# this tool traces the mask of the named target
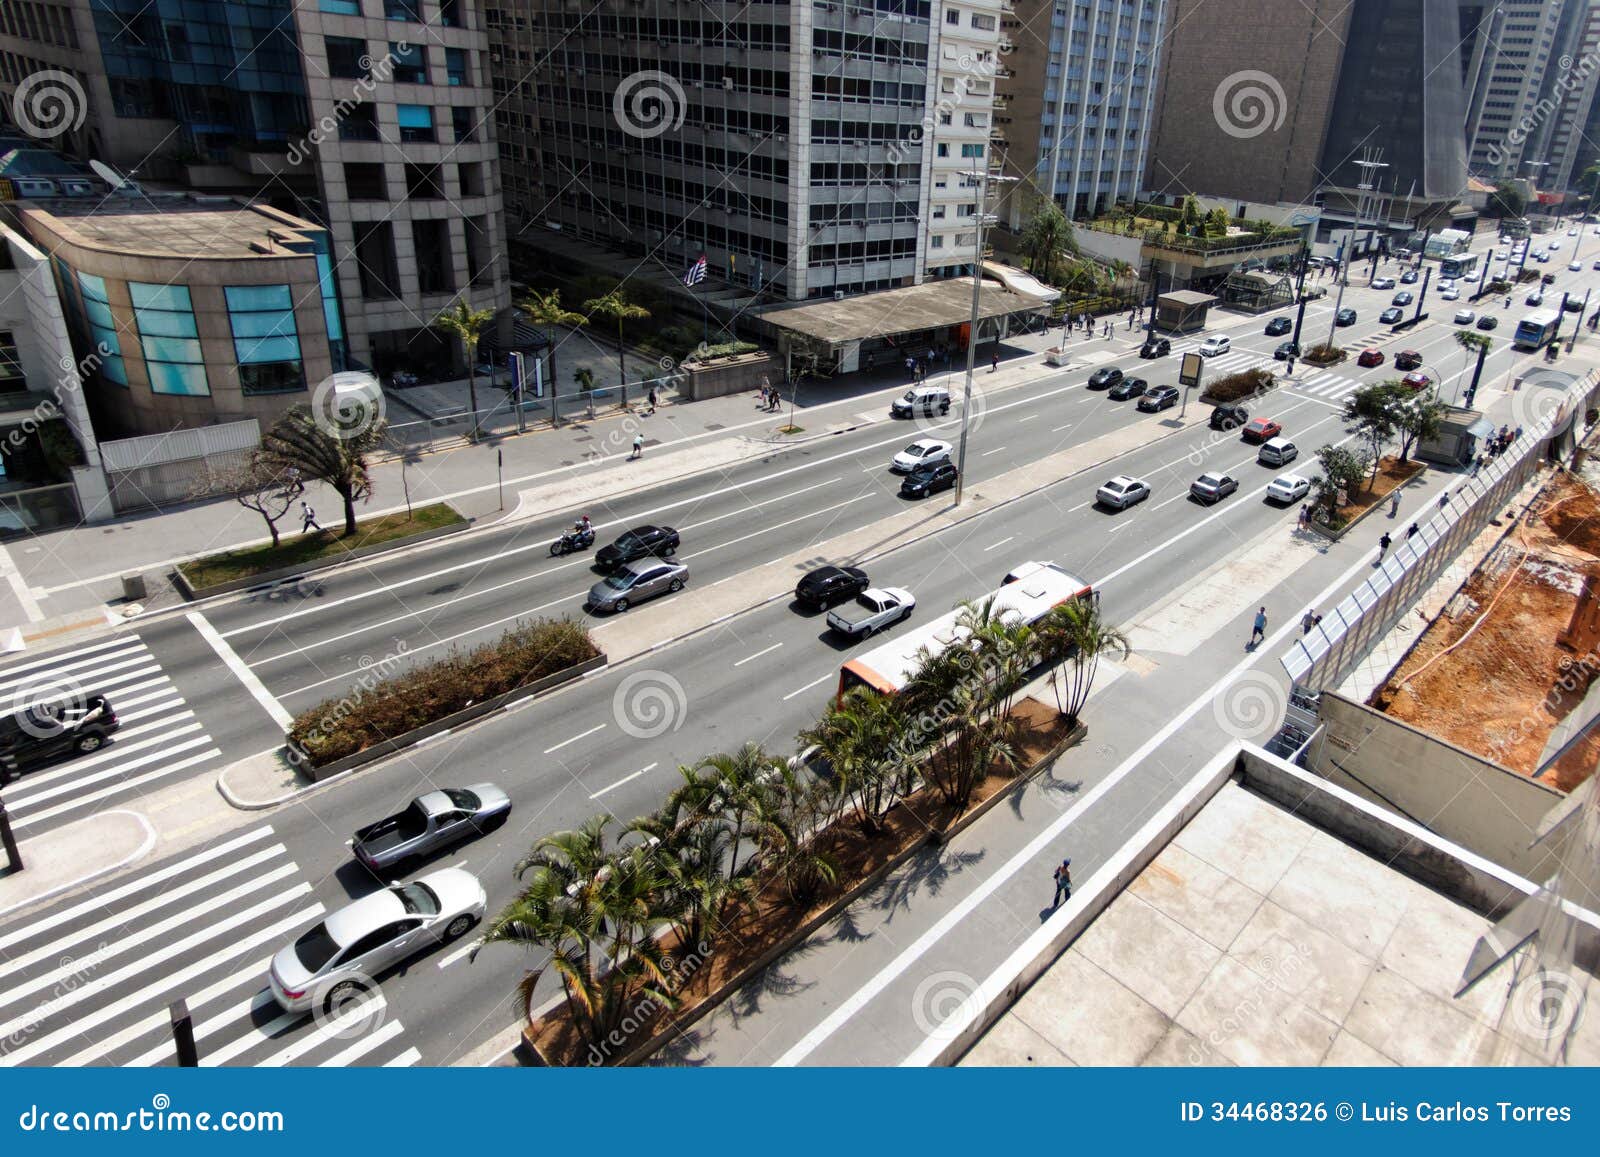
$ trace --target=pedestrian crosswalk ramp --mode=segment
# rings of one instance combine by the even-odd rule
[[[93,754],[64,758],[26,770],[9,783],[0,783],[15,828],[24,835],[65,824],[111,807],[135,802],[139,797],[220,760],[221,753],[151,651],[137,635],[127,635],[0,670],[0,708],[9,712],[24,704],[52,698],[81,701],[92,694],[106,695],[122,724],[105,747]]]
[[[119,881],[97,894],[0,926],[0,1066],[150,1066],[176,1063],[168,1006],[180,997],[187,1001],[201,1066],[410,1066],[421,1060],[418,1051],[404,1044],[404,1028],[379,989],[357,1006],[338,1014],[282,1013],[265,983],[271,956],[325,913],[271,826],[264,825]]]

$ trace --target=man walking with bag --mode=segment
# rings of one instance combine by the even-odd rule
[[[1054,873],[1055,891],[1052,908],[1059,907],[1063,900],[1069,900],[1071,893],[1070,858],[1065,858]]]

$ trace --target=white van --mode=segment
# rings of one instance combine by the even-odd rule
[[[1298,457],[1298,449],[1293,443],[1283,437],[1274,437],[1262,444],[1258,453],[1258,463],[1273,467],[1284,466]]]
[[[951,394],[945,386],[919,385],[909,389],[891,404],[891,417],[909,417],[919,413],[927,415],[948,413],[951,405]]]

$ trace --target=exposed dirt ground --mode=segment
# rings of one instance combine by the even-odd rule
[[[1371,705],[1401,720],[1513,770],[1532,775],[1552,730],[1582,699],[1593,676],[1588,668],[1574,665],[1575,656],[1554,642],[1570,621],[1585,575],[1600,576],[1600,501],[1581,483],[1564,474],[1555,477],[1542,495],[1538,514],[1486,559],[1388,683],[1372,695]],[[1592,774],[1600,753],[1600,739],[1593,735],[1541,778],[1566,792]]]

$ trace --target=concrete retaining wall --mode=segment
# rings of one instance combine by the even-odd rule
[[[690,401],[697,401],[744,392],[754,393],[759,390],[764,377],[769,378],[771,385],[782,386],[781,371],[774,378],[774,369],[771,357],[764,353],[754,353],[727,358],[720,358],[708,363],[687,362],[682,367],[685,376],[680,385],[680,393]]]
[[[1550,811],[1563,803],[1565,796],[1554,789],[1455,746],[1335,692],[1325,691],[1321,698],[1321,716],[1326,729],[1307,754],[1308,769],[1329,782],[1413,820],[1433,832],[1519,874],[1542,880],[1550,854],[1549,848],[1529,849],[1532,834]]]

